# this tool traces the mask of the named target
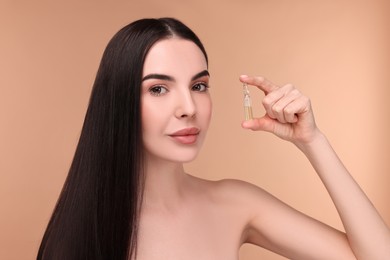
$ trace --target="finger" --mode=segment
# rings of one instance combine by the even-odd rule
[[[283,110],[283,117],[286,123],[297,123],[300,118],[300,115],[302,115],[307,112],[310,111],[310,102],[308,98],[302,95],[300,95],[285,106]]]
[[[273,104],[271,109],[273,114],[278,120],[279,122],[284,123],[292,123],[296,122],[297,118],[295,115],[295,111],[293,110],[293,106],[289,105],[301,97],[301,93],[291,85],[286,85],[281,88],[281,89],[286,88],[286,92],[285,92],[283,97],[282,97]]]
[[[294,123],[298,121],[298,116],[310,110],[310,102],[308,98],[305,96],[301,95],[295,99],[285,107],[284,112],[284,116],[287,122],[292,123]]]
[[[292,103],[288,104],[285,108],[284,112],[284,116],[286,123],[296,123],[298,121],[298,117],[296,113],[292,112],[293,108],[291,107],[292,105]]]
[[[266,95],[262,101],[262,103],[267,113],[271,118],[276,119],[278,118],[278,113],[280,118],[281,117],[280,113],[281,113],[288,100],[287,101],[283,103],[279,103],[281,99],[284,99],[288,94],[290,92],[294,89],[293,85],[289,84],[288,84]],[[281,122],[284,122],[284,119],[282,119]]]
[[[255,131],[264,131],[271,132],[273,131],[275,126],[276,120],[275,120],[271,118],[267,115],[264,116],[260,118],[255,118],[251,120],[243,121],[242,123],[242,127],[246,129],[249,129]]]
[[[279,88],[278,86],[270,81],[263,77],[254,77],[245,75],[241,75],[239,79],[240,79],[241,82],[258,87],[261,90],[266,94],[267,94]]]

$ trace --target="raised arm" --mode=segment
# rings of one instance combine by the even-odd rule
[[[334,151],[326,138],[316,126],[309,99],[303,95],[292,85],[285,85],[280,87],[261,77],[240,76],[240,81],[256,86],[266,94],[263,102],[266,112],[264,117],[243,122],[242,126],[247,129],[266,131],[273,133],[283,139],[293,143],[306,155],[328,191],[337,209],[345,229],[347,242],[357,259],[378,260],[390,259],[390,231],[378,212],[342,163]],[[338,239],[339,236],[334,233],[330,238]],[[317,235],[322,232],[320,227]],[[313,221],[310,225],[316,226]]]

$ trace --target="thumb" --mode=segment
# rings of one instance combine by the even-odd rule
[[[259,118],[255,118],[251,120],[243,121],[241,125],[242,125],[242,127],[246,129],[250,129],[254,131],[260,131],[273,132],[275,126],[276,120],[271,118],[267,115],[262,116],[264,117]]]

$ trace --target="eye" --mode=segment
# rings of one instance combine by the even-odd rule
[[[195,91],[203,92],[208,91],[206,90],[210,87],[205,83],[195,83],[197,84],[193,85],[191,89]]]
[[[168,92],[167,88],[166,88],[162,86],[154,86],[149,89],[149,92],[154,96],[160,96]]]

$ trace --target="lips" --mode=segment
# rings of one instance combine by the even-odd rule
[[[192,144],[196,142],[198,135],[200,131],[199,129],[195,127],[190,127],[192,128],[188,128],[182,129],[173,133],[169,135],[171,137],[176,141],[182,144]]]

